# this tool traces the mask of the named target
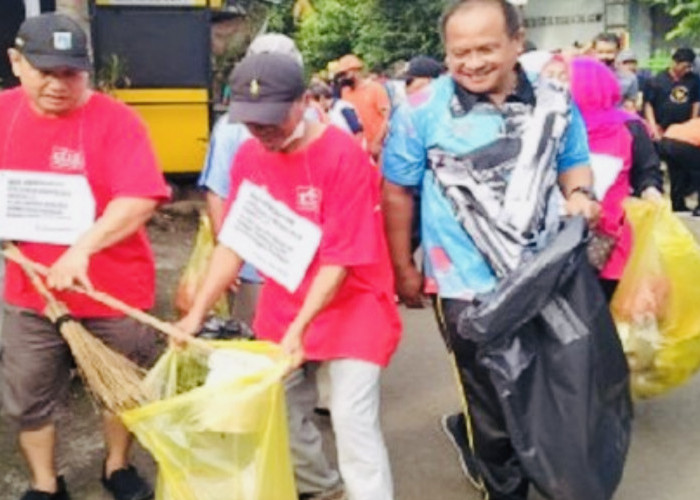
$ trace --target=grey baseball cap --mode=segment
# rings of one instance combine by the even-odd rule
[[[617,62],[621,63],[633,61],[638,61],[638,59],[634,51],[633,51],[629,49],[624,49],[626,50],[623,50],[619,53],[617,58]]]
[[[47,13],[27,18],[20,27],[15,40],[15,47],[29,62],[34,67],[41,70],[48,70],[60,68],[70,68],[83,71],[89,71],[91,67],[86,34],[77,22],[65,15],[53,13]]]
[[[306,88],[303,69],[294,58],[284,54],[268,53],[263,53],[246,56],[233,70],[229,83],[231,88],[231,103],[229,111],[229,119],[233,122],[253,123],[267,125],[278,125],[285,120],[293,103],[304,95]]]
[[[265,53],[274,53],[287,55],[295,59],[299,65],[303,65],[303,58],[294,41],[289,37],[283,34],[277,33],[267,33],[258,36],[253,40],[246,51],[246,55],[253,55]]]

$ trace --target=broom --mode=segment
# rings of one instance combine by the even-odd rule
[[[114,351],[91,333],[80,323],[71,317],[67,307],[56,299],[38,275],[48,273],[47,268],[36,263],[25,257],[18,248],[12,245],[6,245],[2,253],[7,259],[20,265],[36,289],[47,302],[46,315],[57,327],[60,333],[67,343],[75,359],[78,369],[90,392],[105,408],[116,414],[141,405],[153,399],[144,389],[142,383],[146,371],[124,356]],[[169,323],[164,322],[126,304],[102,292],[90,291],[79,286],[73,289],[160,331],[173,338],[185,342],[190,346],[198,348],[208,354],[212,352],[212,347],[200,339],[192,338]]]

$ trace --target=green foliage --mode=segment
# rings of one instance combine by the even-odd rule
[[[295,29],[295,22],[293,13],[294,7],[294,0],[282,0],[280,3],[272,7],[268,10],[267,27],[267,31],[281,33],[293,36]]]
[[[296,39],[308,69],[314,71],[324,68],[329,61],[354,50],[353,43],[357,40],[361,25],[366,16],[365,8],[368,2],[361,0],[317,0],[314,4],[315,12],[303,19],[298,26]]]
[[[128,65],[126,61],[116,54],[113,53],[103,57],[101,68],[96,77],[96,86],[101,92],[109,93],[120,88],[127,88],[131,86],[131,81],[128,75]]]
[[[667,12],[678,20],[676,28],[669,32],[666,36],[667,40],[682,38],[696,41],[700,40],[700,0],[647,0],[650,4],[663,6]]]
[[[364,55],[368,64],[385,66],[396,60],[407,60],[416,55],[423,54],[442,59],[442,46],[438,26],[439,21],[445,2],[438,0],[373,0],[372,4],[371,21],[363,25],[355,48],[358,53]]]
[[[420,53],[442,59],[442,51],[438,22],[445,4],[444,0],[313,0],[314,12],[296,23],[291,15],[294,0],[284,0],[281,4],[271,9],[268,27],[269,31],[281,31],[295,38],[304,56],[309,71],[317,71],[326,67],[328,62],[348,53],[354,53],[363,58],[368,67],[386,67],[398,60],[407,60]]]

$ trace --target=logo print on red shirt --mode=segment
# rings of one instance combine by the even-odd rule
[[[75,172],[84,170],[84,164],[85,164],[83,155],[81,151],[77,151],[64,147],[54,147],[51,154],[50,165],[53,170],[68,171]]]
[[[298,186],[296,190],[296,205],[298,210],[305,212],[317,212],[320,210],[321,196],[321,190],[311,186]]]

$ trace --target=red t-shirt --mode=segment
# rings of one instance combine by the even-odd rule
[[[33,111],[22,89],[18,88],[0,93],[0,169],[64,174],[85,175],[95,200],[97,218],[101,215],[110,201],[121,196],[162,200],[169,198],[169,190],[160,171],[144,125],[133,111],[126,106],[103,94],[94,93],[84,106],[64,117],[56,118],[43,117]],[[147,309],[153,306],[155,294],[155,268],[153,256],[144,227],[124,240],[92,256],[89,267],[89,277],[96,289],[106,292],[137,308]],[[12,305],[42,312],[45,304],[21,269],[8,261],[5,283],[5,301]],[[56,297],[65,303],[73,315],[80,317],[114,317],[123,315],[77,293],[55,293]],[[29,258],[48,266],[52,265],[68,247],[41,243],[17,242],[19,248]]]
[[[379,173],[370,164],[368,156],[349,135],[334,127],[328,127],[323,135],[302,151],[286,154],[269,152],[256,140],[251,140],[242,146],[236,157],[231,179],[231,195],[228,201],[230,207],[244,179],[265,188],[271,196],[298,214],[320,226],[322,233],[320,246],[300,286],[292,294],[268,276],[263,285],[254,322],[254,329],[258,338],[279,342],[302,305],[313,279],[322,265],[346,266],[348,274],[333,300],[313,321],[305,334],[304,345],[307,359],[322,360],[349,358],[363,360],[386,366],[397,346],[401,332],[401,324],[394,299],[392,270],[384,233],[379,194]]]

